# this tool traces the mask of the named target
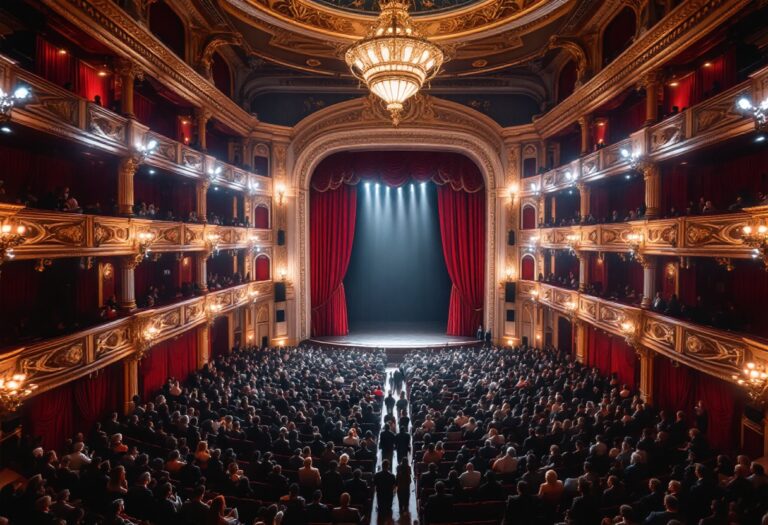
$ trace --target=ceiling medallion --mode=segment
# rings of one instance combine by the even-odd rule
[[[371,92],[383,100],[395,126],[399,124],[404,102],[418,92],[426,82],[433,78],[439,71],[445,58],[443,51],[440,47],[421,36],[415,28],[408,13],[408,0],[385,0],[380,4],[381,12],[376,22],[365,37],[348,48],[344,57],[354,76],[367,85]]]

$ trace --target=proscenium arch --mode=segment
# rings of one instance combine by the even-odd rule
[[[296,305],[298,339],[310,338],[311,328],[309,233],[309,204],[310,182],[316,168],[323,159],[337,152],[364,151],[440,151],[462,154],[474,162],[483,176],[486,195],[486,208],[484,312],[484,326],[490,326],[495,333],[502,333],[500,320],[497,314],[497,268],[504,268],[504,254],[498,255],[496,247],[504,244],[505,227],[496,223],[504,217],[504,181],[502,155],[501,128],[486,116],[472,109],[447,101],[434,101],[433,119],[414,119],[413,123],[405,121],[396,129],[388,120],[372,118],[365,113],[364,98],[333,105],[312,115],[297,125],[295,137],[290,149],[288,171],[291,175],[292,186],[298,189],[295,218],[297,236],[293,260],[298,261],[299,267],[292,272],[299,281]]]

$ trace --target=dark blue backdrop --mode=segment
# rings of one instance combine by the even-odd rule
[[[409,184],[399,188],[393,188],[372,182],[358,184],[357,215],[351,261],[344,282],[347,300],[350,331],[373,324],[404,323],[439,325],[442,330],[446,326],[451,286],[443,255],[438,216],[436,188],[433,183]]]

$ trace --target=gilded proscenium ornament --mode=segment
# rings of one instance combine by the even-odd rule
[[[438,46],[420,35],[408,14],[408,2],[396,0],[388,0],[381,4],[381,12],[376,23],[364,38],[348,48],[345,55],[345,60],[353,75],[366,85],[373,93],[384,101],[395,126],[399,124],[404,102],[416,94],[420,89],[439,72],[445,58],[443,50]]]

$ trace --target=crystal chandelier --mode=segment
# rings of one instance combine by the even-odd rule
[[[28,397],[38,386],[34,384],[26,384],[27,378],[25,374],[14,374],[10,377],[4,378],[0,378],[0,420],[13,413],[20,407],[24,399]]]
[[[746,363],[741,375],[733,375],[732,377],[738,384],[747,389],[748,395],[751,401],[761,406],[765,404],[768,391],[768,372],[765,365],[752,362]]]
[[[408,4],[406,0],[385,0],[380,4],[381,12],[376,23],[365,37],[351,46],[346,52],[345,59],[353,75],[368,86],[371,92],[383,100],[392,117],[394,125],[398,125],[404,102],[418,92],[426,82],[437,74],[444,60],[444,54],[440,47],[419,35],[408,14]]]

